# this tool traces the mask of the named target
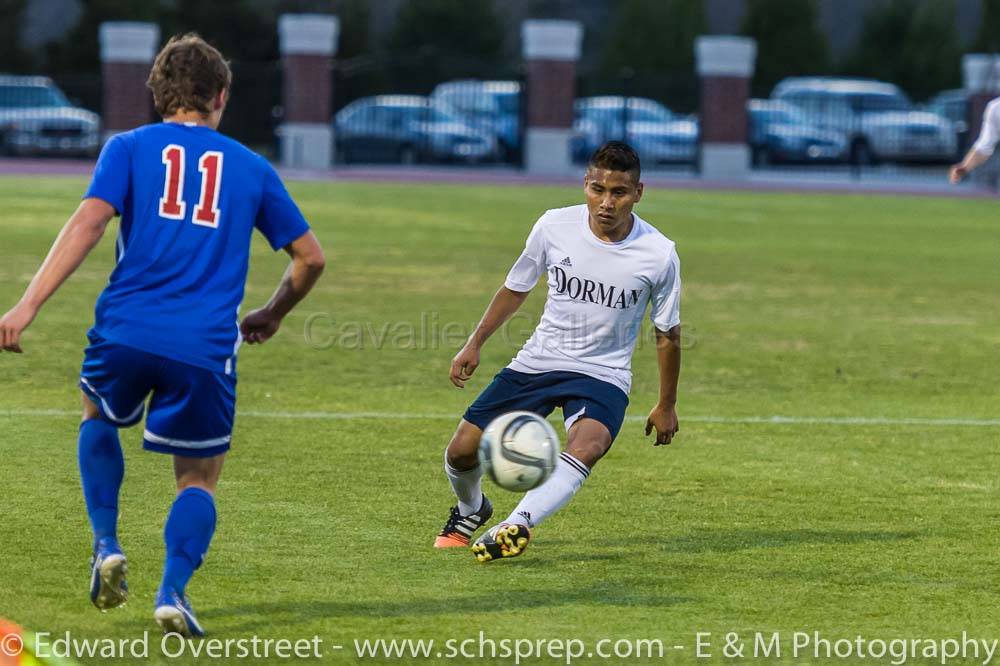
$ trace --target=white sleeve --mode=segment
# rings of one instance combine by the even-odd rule
[[[544,234],[541,227],[542,221],[541,218],[534,226],[527,239],[525,248],[510,270],[505,281],[505,286],[512,291],[527,292],[533,289],[541,276],[546,270]]]
[[[665,332],[680,324],[680,300],[681,290],[680,263],[676,250],[672,250],[670,258],[659,280],[653,286],[651,297],[651,306],[650,319],[657,329]]]
[[[975,151],[987,156],[992,155],[997,144],[1000,139],[1000,99],[995,99],[988,104],[983,116],[982,124],[979,136],[973,147]]]

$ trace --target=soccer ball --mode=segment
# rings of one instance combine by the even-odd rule
[[[555,469],[560,451],[560,439],[547,420],[536,414],[525,411],[514,411],[499,416],[488,425],[483,434],[478,452],[480,463],[496,484],[508,490],[519,492],[531,490],[546,481]]]

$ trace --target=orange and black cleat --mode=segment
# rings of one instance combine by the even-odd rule
[[[480,507],[475,513],[465,516],[461,514],[457,506],[452,507],[450,515],[444,527],[438,535],[434,543],[434,548],[468,547],[472,536],[476,530],[480,528],[492,517],[493,507],[487,498],[483,495]]]

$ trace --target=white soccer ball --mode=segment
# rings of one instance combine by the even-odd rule
[[[523,492],[533,489],[546,481],[555,469],[560,451],[560,440],[553,427],[542,416],[526,411],[514,411],[502,415],[493,420],[486,428],[481,439],[478,455],[484,470],[496,484],[510,491]]]

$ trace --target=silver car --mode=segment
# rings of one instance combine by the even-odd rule
[[[850,156],[853,163],[868,164],[882,161],[911,162],[945,162],[953,160],[956,150],[956,134],[952,122],[936,114],[917,109],[896,85],[872,80],[825,77],[793,77],[781,81],[772,92],[772,99],[790,103],[800,108],[811,124],[845,133],[850,143]]]
[[[74,106],[48,77],[0,75],[0,152],[16,155],[96,155],[100,148],[100,119],[97,114]]]

